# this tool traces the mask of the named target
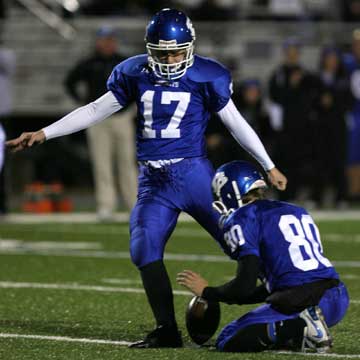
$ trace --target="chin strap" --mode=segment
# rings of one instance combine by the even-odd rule
[[[218,201],[214,201],[212,204],[213,209],[219,213],[220,215],[224,215],[228,214],[229,210],[227,208],[222,202],[217,200]]]
[[[233,213],[234,211],[234,209],[227,209],[227,207],[220,201],[214,201],[212,204],[213,209],[219,213],[220,215],[219,222],[218,224],[221,229],[223,228],[225,222],[229,215]]]

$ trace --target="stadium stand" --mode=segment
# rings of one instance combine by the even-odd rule
[[[75,36],[71,41],[64,38],[25,9],[12,8],[3,35],[4,45],[15,50],[18,60],[15,87],[15,96],[17,100],[14,111],[15,114],[57,114],[64,113],[74,108],[72,101],[64,94],[62,83],[65,75],[70,66],[85,53],[89,52],[94,34],[99,27],[105,23],[115,27],[121,35],[124,55],[129,56],[144,50],[143,35],[146,19],[114,18],[89,18],[79,17],[70,21],[75,30]],[[266,22],[238,21],[222,23],[201,22],[196,24],[201,41],[197,45],[197,51],[204,56],[213,56],[226,63],[235,63],[234,78],[257,76],[261,79],[265,79],[273,66],[279,61],[281,54],[281,44],[286,36],[300,36],[304,44],[303,51],[303,62],[310,68],[316,68],[320,46],[325,43],[333,42],[341,44],[348,44],[356,24],[316,22],[284,22],[280,23]]]

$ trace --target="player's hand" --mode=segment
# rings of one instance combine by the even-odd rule
[[[6,140],[6,145],[12,152],[16,152],[32,146],[34,145],[43,143],[46,139],[45,134],[42,130],[40,130],[36,132],[26,132],[21,134],[18,138],[7,141]]]
[[[208,282],[198,274],[190,270],[183,270],[183,271],[177,274],[177,278],[176,279],[177,283],[185,287],[189,290],[195,295],[197,296],[201,296],[203,292],[204,288],[208,286]]]
[[[268,171],[268,178],[270,183],[279,190],[283,191],[286,189],[287,183],[287,179],[276,167]]]

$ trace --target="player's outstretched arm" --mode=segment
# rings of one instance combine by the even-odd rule
[[[19,137],[8,141],[6,141],[6,147],[8,147],[12,152],[16,152],[32,146],[34,145],[41,144],[46,141],[45,133],[41,130],[34,132],[26,132],[22,133]]]
[[[279,190],[286,190],[287,179],[275,166],[265,149],[261,141],[256,133],[238,111],[232,100],[230,99],[227,105],[217,113],[222,121],[229,130],[233,136],[242,147],[257,160],[268,173],[269,180],[273,186],[274,186]]]
[[[286,189],[287,183],[287,178],[275,167],[268,171],[268,178],[271,184],[277,189],[282,191]]]
[[[71,134],[89,127],[105,119],[122,108],[115,97],[109,90],[108,92],[96,100],[73,111],[54,123],[36,132],[26,132],[17,138],[6,142],[6,146],[10,148],[14,152],[22,150],[27,147],[31,147],[35,144],[40,144],[47,140],[61,136]]]

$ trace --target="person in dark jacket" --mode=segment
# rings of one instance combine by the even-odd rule
[[[278,117],[278,124],[274,158],[283,165],[281,166],[287,169],[290,178],[289,185],[286,192],[280,194],[282,200],[296,200],[299,196],[299,190],[304,186],[310,189],[313,171],[312,144],[313,140],[312,133],[312,115],[313,103],[317,96],[316,78],[300,64],[299,60],[300,54],[300,45],[297,40],[291,39],[284,43],[284,62],[275,69],[271,76],[269,83],[269,97],[273,107],[277,109]]]
[[[11,119],[11,115],[13,110],[13,85],[16,68],[16,57],[15,52],[11,49],[6,48],[0,43],[0,121],[0,216],[8,213],[8,184],[9,169],[7,163],[7,159],[5,151],[5,140],[7,136],[11,136],[13,131],[13,127]]]
[[[262,86],[259,80],[255,78],[248,78],[241,82],[237,88],[235,85],[234,100],[236,105],[241,113],[247,121],[257,132],[262,138],[267,149],[272,153],[273,132],[271,127],[268,113],[264,103]]]
[[[350,89],[348,77],[342,64],[341,57],[339,50],[330,46],[323,49],[320,60],[319,79],[319,92],[317,100],[315,104],[316,124],[314,135],[314,156],[317,172],[314,178],[314,189],[313,196],[319,206],[323,200],[324,190],[330,185],[335,192],[335,204],[339,205],[343,204],[346,199],[347,188],[345,171],[347,150],[347,133],[346,118],[347,114],[352,108],[353,100]]]
[[[354,101],[348,120],[348,130],[347,135],[348,139],[347,156],[347,177],[349,188],[349,199],[356,201],[360,200],[360,75],[359,77],[360,69],[360,30],[357,29],[353,31],[351,52],[343,54],[343,62],[350,80],[350,87]]]
[[[239,83],[234,86],[233,100],[239,111],[246,120],[257,132],[262,138],[266,147],[271,154],[272,148],[272,140],[273,132],[270,126],[268,114],[264,106],[263,95],[260,81],[255,78],[248,78]],[[215,166],[219,166],[223,163],[240,158],[251,159],[248,153],[237,145],[238,144],[225,127],[219,121],[211,121],[207,138],[207,144],[209,152],[209,157]]]

